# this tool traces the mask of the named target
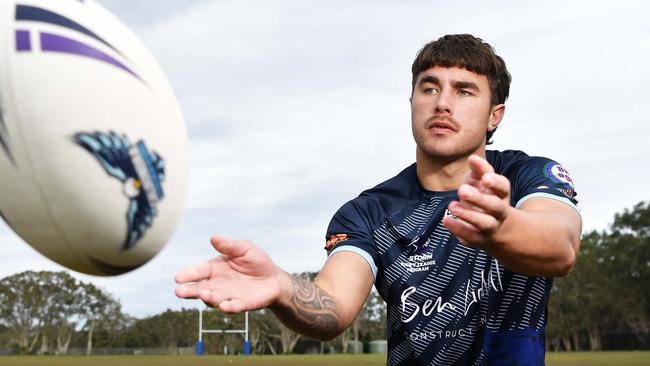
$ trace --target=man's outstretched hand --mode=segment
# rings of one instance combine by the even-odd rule
[[[208,305],[227,313],[235,313],[264,308],[280,301],[287,287],[291,288],[291,279],[289,275],[274,264],[269,256],[250,241],[230,239],[214,235],[211,239],[212,246],[222,255],[211,260],[184,270],[177,274],[175,278],[178,285],[175,291],[176,295],[181,298],[200,299]]]
[[[495,173],[493,167],[483,158],[473,154],[469,159],[470,173],[463,184],[458,188],[459,201],[451,202],[448,208],[454,217],[446,216],[443,220],[443,224],[466,245],[475,246],[485,249],[495,242],[503,223],[513,208],[510,204],[510,181],[505,177]]]

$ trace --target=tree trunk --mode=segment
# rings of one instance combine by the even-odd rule
[[[57,333],[56,344],[56,355],[66,355],[67,351],[72,335],[72,330],[67,329],[67,327],[63,326],[58,329]]]
[[[265,338],[265,340],[267,343],[272,354],[272,355],[276,355],[277,353],[274,346],[273,347],[272,342],[270,342],[268,338]]]
[[[300,337],[298,333],[292,331],[283,325],[281,328],[280,339],[282,346],[282,350],[283,354],[290,354],[295,346]]]
[[[87,356],[91,355],[92,351],[92,346],[93,334],[96,323],[96,319],[92,319],[89,329],[87,339],[86,354]]]
[[[39,353],[42,354],[47,354],[49,351],[49,341],[47,336],[47,332],[43,331],[45,332],[42,333],[41,346]]]
[[[354,344],[354,350],[352,351],[356,354],[361,353],[361,351],[359,348],[360,344],[359,343],[359,321],[355,320],[353,323]]]
[[[561,340],[562,344],[564,347],[566,351],[572,351],[571,341],[569,337],[562,337]]]
[[[348,352],[348,348],[349,338],[350,329],[348,328],[342,333],[341,334],[342,352],[343,354],[347,354]]]
[[[574,331],[572,334],[572,337],[575,351],[581,351],[580,340],[580,335],[578,331]]]
[[[18,344],[20,350],[23,351],[28,351],[29,349],[29,344],[28,329],[24,328],[20,330],[20,334]],[[38,332],[37,335],[38,337]]]
[[[64,355],[66,354],[70,344],[72,336],[72,331],[70,331],[67,336],[65,340],[65,341],[60,349],[60,353],[58,353]]]
[[[39,338],[40,332],[38,330],[32,339],[30,344],[26,335],[25,342],[25,348],[21,348],[21,350],[27,352],[27,353],[31,353],[34,349]]]
[[[600,331],[599,327],[597,325],[590,327],[587,329],[590,346],[590,350],[593,351],[598,351],[602,349],[602,340]]]
[[[295,336],[291,341],[289,345],[289,353],[292,353],[294,348],[297,343],[297,342],[300,338],[300,335],[296,334],[296,338]]]

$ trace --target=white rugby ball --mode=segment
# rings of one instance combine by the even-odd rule
[[[180,109],[169,84],[155,60],[129,29],[103,7],[91,0],[1,0],[0,5],[0,215],[15,232],[36,250],[58,263],[76,271],[98,275],[115,275],[130,271],[144,264],[160,251],[171,235],[181,216],[187,191],[188,171],[188,148],[187,133]]]

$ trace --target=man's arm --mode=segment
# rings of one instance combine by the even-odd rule
[[[460,201],[450,204],[449,209],[456,219],[447,216],[442,223],[465,244],[482,248],[511,270],[530,276],[556,277],[568,274],[574,265],[580,242],[581,218],[575,209],[561,202],[544,198],[533,198],[523,203],[518,209],[510,206],[510,183],[506,177],[496,174],[488,162],[477,156],[471,156],[470,161],[471,173],[466,182],[458,190]]]
[[[176,295],[183,298],[199,298],[208,305],[227,313],[236,313],[269,307],[285,325],[297,332],[321,340],[331,340],[348,327],[360,311],[373,284],[373,275],[367,262],[357,254],[349,252],[341,252],[331,256],[314,282],[307,281],[293,277],[274,264],[268,255],[249,241],[233,240],[215,236],[211,241],[216,250],[223,255],[209,261],[182,271],[176,277],[176,281],[179,285],[176,289]]]
[[[367,262],[357,254],[343,251],[335,254],[330,257],[313,283],[309,281],[291,277],[292,287],[284,290],[284,296],[274,304],[269,307],[287,327],[302,334],[321,340],[331,340],[346,329],[354,320],[360,312],[373,284],[373,275]]]

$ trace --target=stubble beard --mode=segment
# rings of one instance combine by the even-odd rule
[[[417,152],[424,160],[431,162],[446,164],[461,160],[466,159],[471,155],[485,149],[486,144],[485,137],[481,140],[473,143],[459,145],[458,143],[454,144],[454,141],[446,141],[438,145],[436,141],[429,141],[427,145],[426,137],[421,136],[422,141],[418,141],[420,138],[416,138]]]

